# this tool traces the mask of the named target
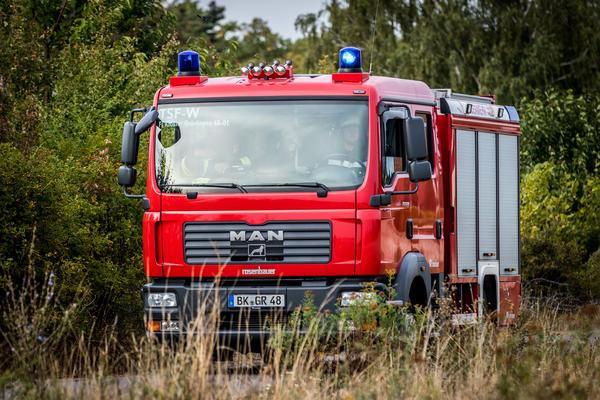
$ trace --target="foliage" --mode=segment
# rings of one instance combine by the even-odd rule
[[[211,43],[216,44],[218,41],[221,45],[224,40],[224,33],[229,31],[235,29],[235,25],[223,26],[222,21],[224,18],[225,7],[219,6],[214,1],[210,1],[206,10],[202,9],[198,1],[189,0],[185,0],[181,2],[174,2],[166,8],[176,20],[175,28],[179,39],[183,44],[193,42],[200,38],[205,37]]]
[[[597,285],[589,284],[597,274],[597,259],[589,257],[600,248],[600,140],[597,133],[600,128],[600,99],[596,96],[576,96],[571,92],[550,91],[539,95],[535,99],[522,101],[523,131],[521,153],[521,161],[525,174],[522,181],[521,215],[522,221],[522,256],[525,276],[530,279],[540,278],[569,285],[571,292],[580,296],[600,297]]]
[[[432,87],[448,87],[464,93],[495,93],[502,102],[513,103],[524,96],[532,97],[537,89],[553,87],[574,89],[576,93],[599,90],[600,32],[593,28],[600,14],[599,4],[580,1],[572,1],[564,4],[549,0],[505,2],[499,1],[431,0],[419,2],[352,0],[346,2],[331,0],[320,12],[301,16],[297,20],[296,25],[305,37],[295,45],[305,69],[314,72],[318,60],[326,54],[335,65],[337,49],[347,45],[363,47],[365,68],[373,61],[373,73],[427,81]]]
[[[575,95],[573,90],[564,91],[554,90],[544,92],[538,91],[533,99],[525,99],[521,102],[522,124],[523,133],[521,150],[522,164],[524,172],[528,172],[534,165],[545,162],[550,161],[559,168],[585,177],[596,174],[600,171],[600,117],[600,97],[596,95]]]
[[[126,349],[110,329],[95,337],[83,332],[62,349],[50,338],[37,339],[21,315],[24,311],[42,323],[46,314],[45,287],[7,302],[9,306],[2,310],[2,318],[19,321],[13,330],[4,333],[10,343],[24,348],[27,359],[13,348],[7,360],[16,367],[0,376],[0,388],[7,397],[24,398],[187,398],[199,396],[212,399],[247,398],[275,399],[388,398],[469,399],[492,398],[597,398],[600,394],[597,382],[600,377],[600,355],[598,345],[599,307],[590,305],[565,313],[556,312],[557,304],[550,299],[526,299],[518,326],[499,330],[491,321],[481,320],[471,325],[453,326],[448,312],[425,313],[413,319],[399,307],[397,315],[402,328],[375,326],[349,333],[346,340],[328,348],[318,330],[310,329],[291,346],[281,342],[286,333],[279,328],[274,330],[269,352],[262,359],[235,352],[228,360],[229,350],[218,354],[222,359],[215,363],[216,337],[207,333],[206,326],[217,326],[218,302],[212,310],[201,309],[199,319],[190,325],[195,335],[186,335],[176,344],[156,341],[151,337],[140,337],[132,347]],[[360,319],[374,308],[384,310],[387,305],[368,302],[354,306],[347,316]],[[71,312],[62,312],[55,324],[66,332],[72,331]],[[327,316],[309,310],[311,326],[324,326],[320,319]],[[40,299],[23,308],[22,298]]]
[[[289,40],[284,40],[277,34],[271,31],[266,21],[259,18],[255,18],[248,24],[241,25],[243,35],[240,40],[241,45],[236,56],[240,61],[240,65],[245,65],[249,62],[270,64],[273,60],[279,59],[282,64],[285,60],[281,59],[285,54],[290,45]]]
[[[141,210],[138,204],[123,199],[114,177],[119,161],[121,125],[131,107],[150,103],[155,90],[164,82],[177,43],[160,39],[168,37],[156,12],[163,12],[156,2],[108,2],[96,1],[77,6],[64,2],[77,17],[67,23],[58,18],[56,27],[61,33],[57,47],[42,60],[52,72],[33,81],[21,81],[17,72],[21,68],[34,68],[44,48],[24,48],[35,41],[29,37],[20,42],[19,31],[2,31],[4,43],[15,35],[14,48],[9,54],[3,53],[7,64],[15,68],[0,68],[0,76],[4,82],[2,107],[12,124],[4,125],[0,154],[2,210],[0,214],[3,238],[0,253],[1,268],[18,282],[25,265],[36,271],[39,277],[53,272],[63,307],[75,302],[82,306],[79,323],[82,329],[90,329],[96,324],[110,323],[120,316],[122,326],[131,331],[140,326],[140,305],[138,292],[143,279],[141,256]],[[12,2],[10,6],[9,25],[33,18],[23,3]],[[150,22],[158,29],[151,36],[137,30]],[[31,54],[31,59],[22,60],[21,54]],[[148,41],[154,43],[155,48],[148,48]],[[3,294],[9,288],[1,286]]]
[[[349,305],[343,306],[338,302],[335,312],[320,312],[316,307],[311,293],[306,291],[303,304],[292,312],[286,325],[275,327],[274,334],[269,340],[268,345],[272,350],[293,353],[301,351],[307,346],[317,353],[330,353],[363,354],[367,352],[376,353],[387,345],[393,348],[403,348],[409,352],[414,343],[417,327],[426,324],[429,310],[419,309],[414,313],[410,313],[409,307],[399,307],[386,301],[394,299],[394,288],[389,286],[387,293],[376,291],[372,285],[364,288],[365,297],[355,297]]]

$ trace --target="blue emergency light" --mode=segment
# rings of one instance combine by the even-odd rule
[[[338,72],[342,73],[355,72],[362,72],[362,54],[361,49],[354,47],[345,47],[340,50],[339,57],[339,68]]]
[[[178,76],[200,76],[200,64],[199,55],[197,52],[189,50],[179,52],[178,57]]]

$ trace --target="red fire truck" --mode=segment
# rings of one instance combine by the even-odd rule
[[[122,162],[117,176],[126,196],[143,199],[143,260],[148,282],[142,291],[148,330],[160,336],[185,334],[190,321],[198,315],[199,305],[220,305],[220,336],[240,334],[239,315],[247,313],[243,333],[252,336],[264,336],[263,319],[273,311],[285,316],[300,305],[309,290],[318,309],[336,310],[364,296],[365,284],[387,293],[391,274],[395,304],[429,305],[433,296],[450,296],[456,303],[456,323],[463,323],[489,313],[502,325],[514,322],[519,312],[521,281],[519,267],[519,117],[514,107],[497,105],[493,96],[458,95],[449,90],[432,90],[424,82],[371,75],[362,71],[360,49],[350,47],[340,50],[340,71],[332,74],[294,74],[291,61],[242,67],[242,76],[210,78],[201,74],[198,54],[190,50],[179,54],[179,73],[157,91],[151,109],[133,110],[123,132]],[[134,195],[129,192],[135,181],[140,134],[150,130],[146,194]],[[137,111],[145,115],[136,123],[133,118]]]

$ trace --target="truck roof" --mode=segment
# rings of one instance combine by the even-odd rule
[[[420,81],[378,76],[371,76],[363,82],[334,82],[331,74],[322,74],[308,75],[296,75],[292,78],[286,79],[279,78],[267,80],[261,79],[250,79],[242,76],[209,78],[200,83],[188,85],[167,86],[161,89],[159,94],[160,98],[185,99],[211,97],[257,97],[296,96],[350,96],[368,93],[375,94],[381,98],[398,99],[435,105],[435,95],[428,85]],[[365,93],[355,93],[355,90],[365,89]]]

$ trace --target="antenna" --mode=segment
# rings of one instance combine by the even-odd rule
[[[376,23],[377,23],[378,12],[379,0],[378,0],[376,4],[376,10],[375,19],[372,27],[371,38],[371,50],[369,68],[369,75],[371,74],[372,70],[372,62],[374,51],[374,43],[375,35],[374,37]]]

